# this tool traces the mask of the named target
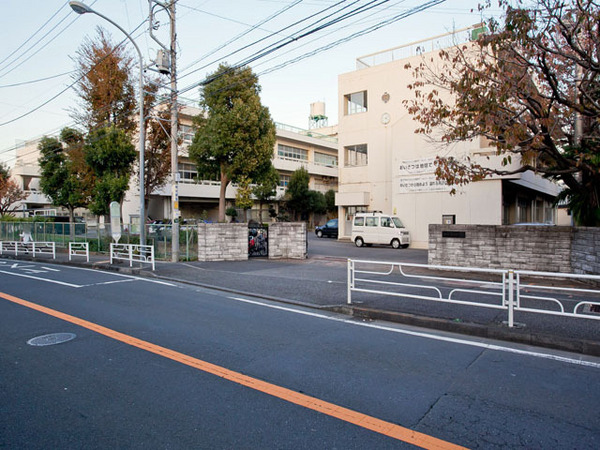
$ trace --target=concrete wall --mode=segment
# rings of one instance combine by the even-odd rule
[[[431,224],[429,228],[429,251],[428,258],[429,264],[502,269],[530,270],[537,271],[573,273],[600,274],[600,228],[578,228],[562,226],[498,226],[476,225],[443,225]]]
[[[295,222],[291,223],[283,222],[279,222],[270,225],[268,238],[269,240],[269,259],[305,259],[307,256],[307,246],[306,223],[302,222]]]
[[[198,261],[239,261],[248,259],[248,225],[244,223],[216,223],[206,224],[198,224]],[[270,225],[268,235],[269,259],[303,259],[307,258],[306,235],[306,223],[275,223]]]
[[[198,225],[198,261],[239,261],[248,259],[248,225],[244,223],[213,223],[209,224],[203,223]]]

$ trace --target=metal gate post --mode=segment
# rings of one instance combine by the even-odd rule
[[[347,274],[347,304],[351,305],[351,293],[352,289],[354,286],[354,277],[353,279],[354,271],[354,265],[352,260],[348,259]]]
[[[508,274],[508,284],[509,288],[508,297],[508,325],[511,329],[514,325],[514,271],[509,269]]]

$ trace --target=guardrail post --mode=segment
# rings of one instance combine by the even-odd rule
[[[110,249],[109,247],[110,253],[110,263],[112,266],[113,262],[113,249],[114,251],[113,243],[110,243]]]
[[[508,290],[509,288],[508,297],[508,325],[511,329],[514,325],[514,270],[508,270]]]
[[[129,257],[130,267],[132,267],[133,263],[133,245],[131,244],[128,245]]]
[[[348,259],[347,274],[347,304],[351,305],[351,293],[353,286],[354,288],[353,271],[354,273],[353,266],[353,261],[350,259]]]

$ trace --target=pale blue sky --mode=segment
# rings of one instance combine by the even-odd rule
[[[14,164],[13,148],[20,141],[33,139],[73,124],[68,110],[77,105],[73,89],[67,89],[72,80],[68,73],[74,70],[73,56],[86,35],[94,36],[96,26],[101,26],[110,32],[115,43],[124,37],[120,31],[96,15],[75,15],[64,0],[34,0],[28,3],[18,0],[3,0],[0,21],[3,38],[0,58],[0,159]],[[303,128],[307,128],[310,103],[324,100],[330,125],[337,123],[337,76],[355,69],[356,57],[478,23],[482,19],[477,10],[478,0],[447,0],[442,3],[385,27],[285,67],[260,76],[263,103],[268,106],[275,121]],[[177,6],[178,58],[179,89],[185,89],[200,81],[217,67],[218,61],[237,63],[258,51],[324,16],[320,15],[309,21],[283,31],[275,37],[268,37],[290,25],[337,3],[332,0],[179,0]],[[306,37],[250,64],[258,75],[295,58],[393,17],[424,3],[416,0],[389,0],[377,8]],[[89,0],[85,2],[129,31],[136,28],[148,15],[148,0]],[[147,65],[155,56],[159,46],[150,37],[146,23],[133,34]],[[164,42],[168,42],[168,19],[164,14],[159,16],[161,27],[156,33]],[[371,2],[363,0],[342,2],[348,11]],[[252,30],[255,25],[287,7],[286,12]],[[186,98],[198,100],[198,89],[194,88],[182,94]],[[269,38],[231,56],[226,55],[264,38]],[[210,56],[205,56],[227,42],[231,43]],[[14,119],[37,108],[34,112],[18,120]],[[38,108],[54,96],[58,98]],[[50,79],[33,83],[28,82],[46,78]]]

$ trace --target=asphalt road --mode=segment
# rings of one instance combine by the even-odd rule
[[[319,238],[315,235],[314,230],[308,232],[308,252],[309,258],[314,257],[324,257],[349,259],[361,259],[398,262],[399,261],[407,263],[427,264],[427,250],[410,248],[404,249],[394,249],[388,245],[374,245],[370,247],[356,247],[354,243],[347,241],[341,241],[331,238]]]
[[[357,321],[341,316],[186,286],[78,268],[11,261],[0,269],[0,448],[93,448],[409,448],[407,441],[427,447],[450,448],[450,444],[474,448],[598,448],[600,443],[599,383],[600,359],[476,340],[390,325]],[[30,339],[56,333],[72,333],[75,337],[67,342],[45,346],[28,345]]]

